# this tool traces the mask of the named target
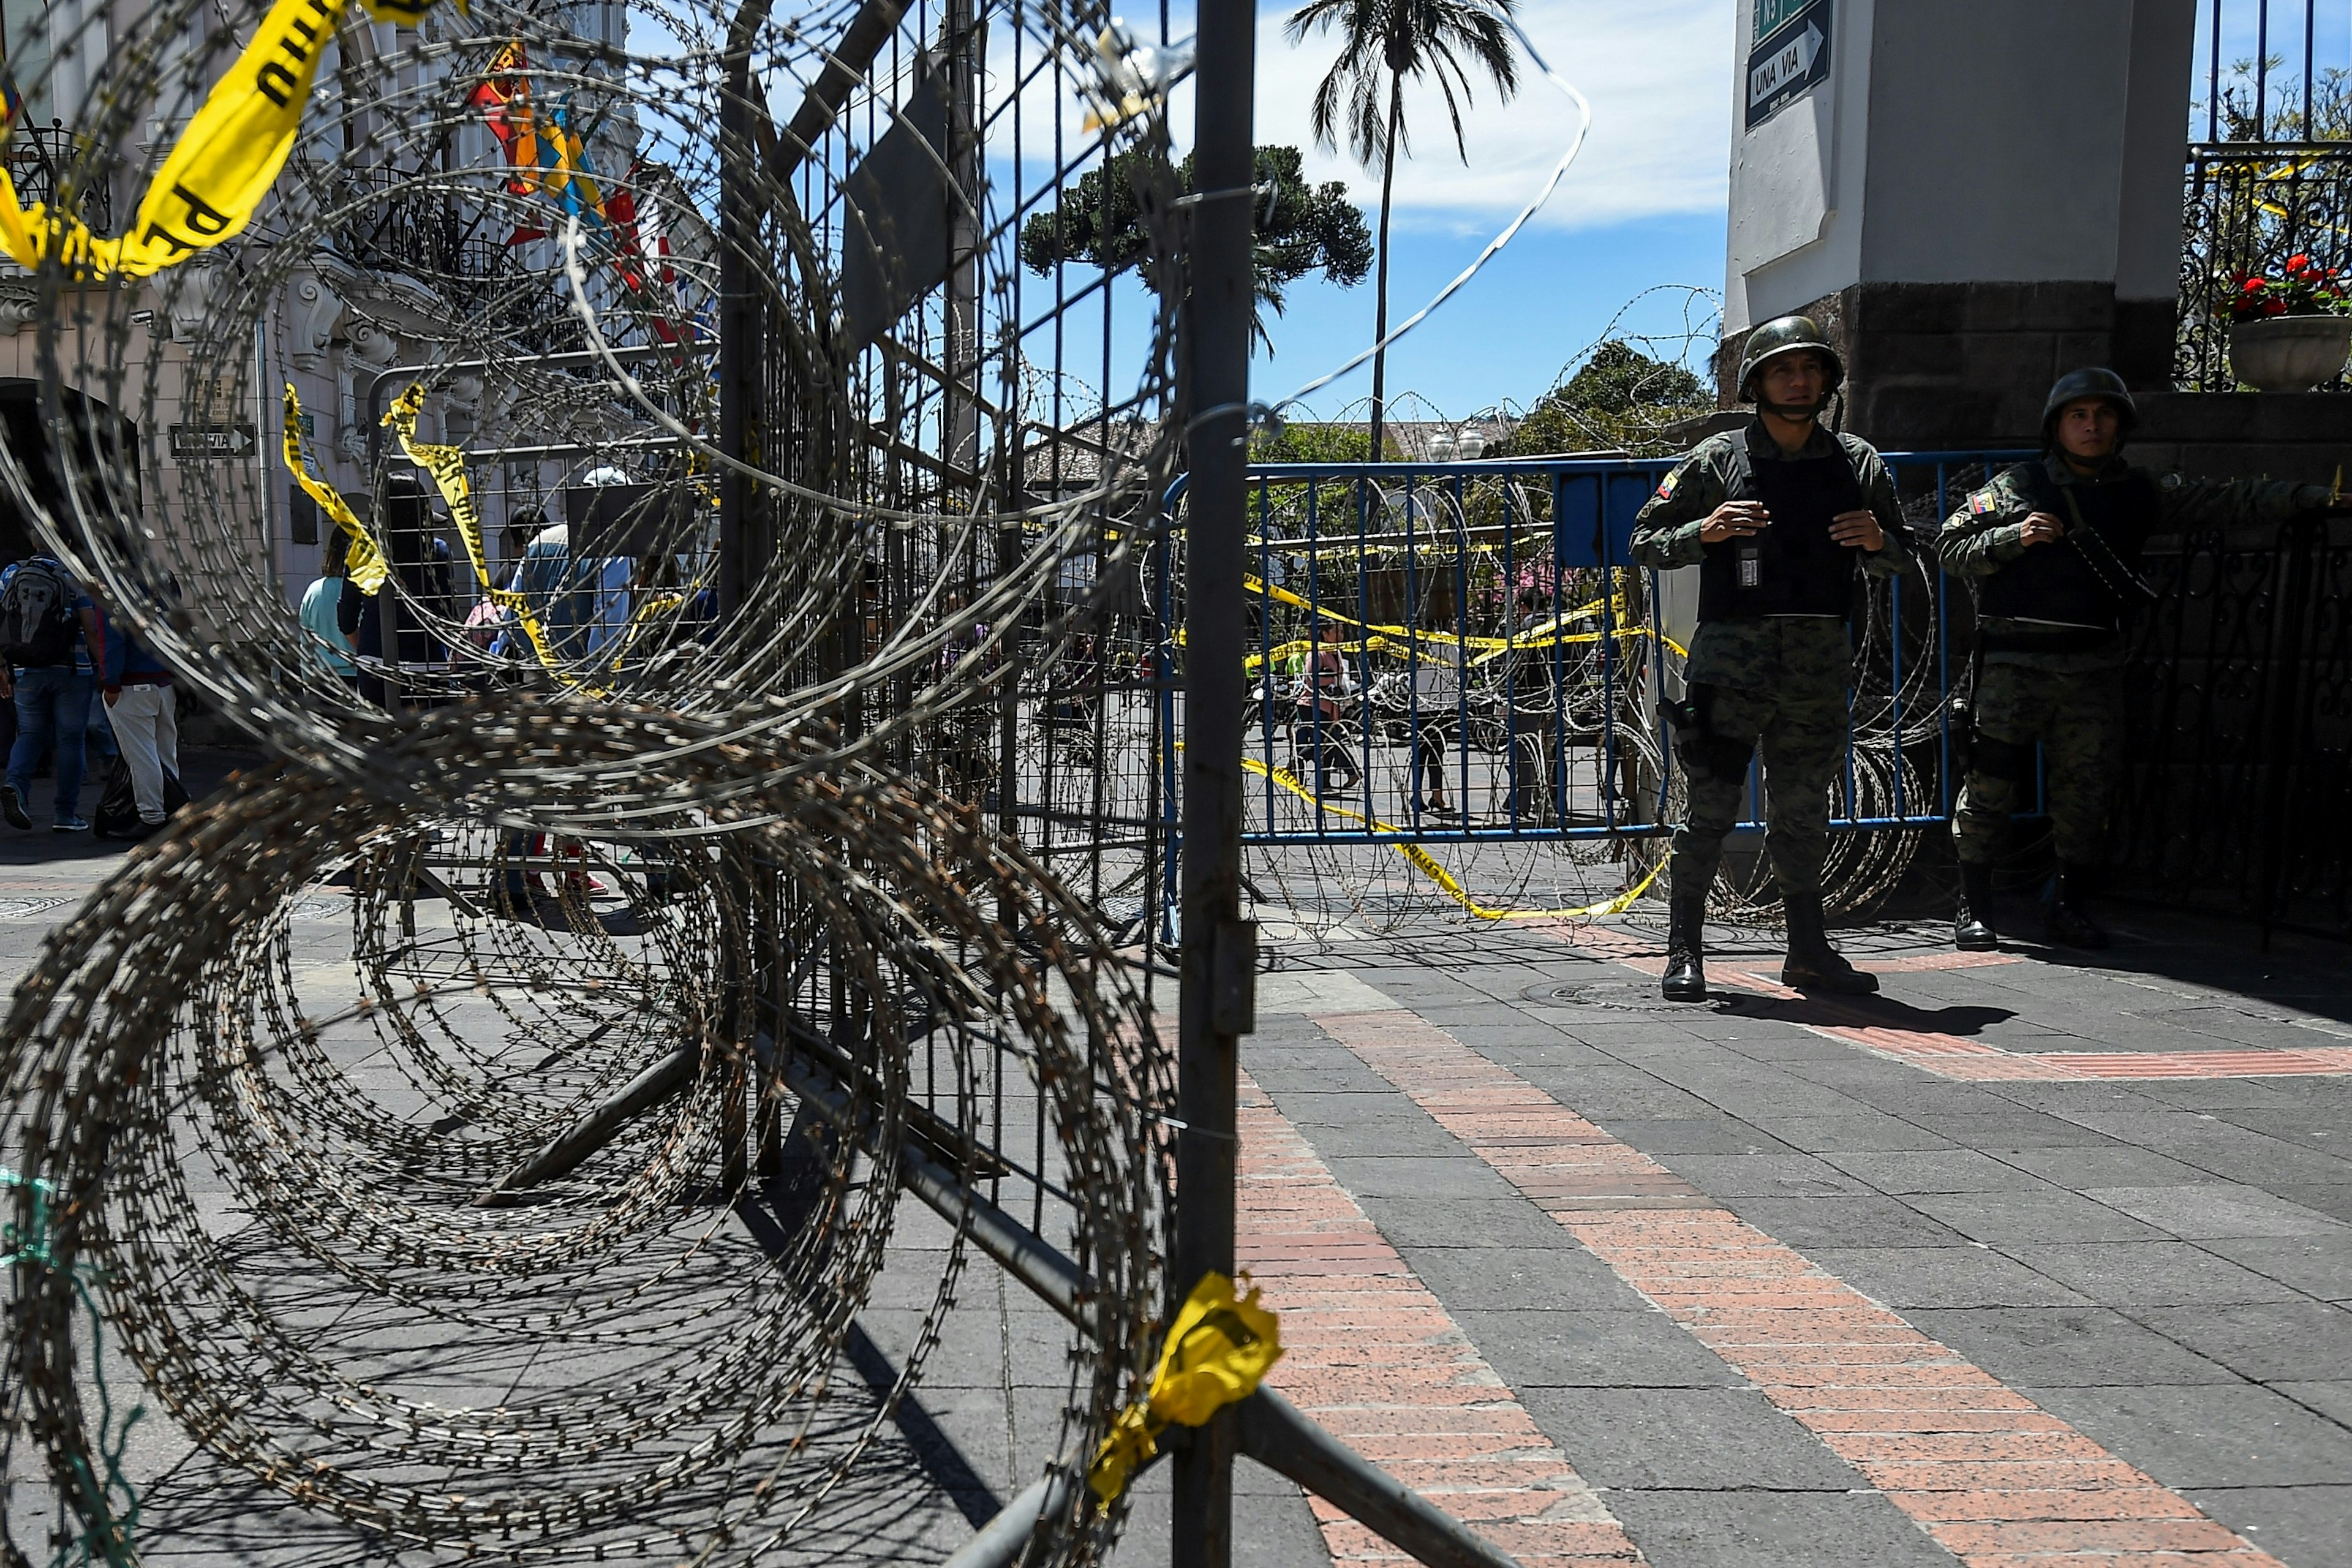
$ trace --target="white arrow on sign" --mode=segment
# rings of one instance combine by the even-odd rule
[[[1750,68],[1748,101],[1751,107],[1766,100],[1790,82],[1804,79],[1825,42],[1817,24],[1809,22],[1802,34],[1787,43],[1766,60]]]

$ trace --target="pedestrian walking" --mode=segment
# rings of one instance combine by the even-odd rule
[[[1411,805],[1415,814],[1449,815],[1454,811],[1445,797],[1449,763],[1458,752],[1468,680],[1467,645],[1445,626],[1431,626],[1439,635],[1416,644],[1413,652],[1411,721],[1412,746],[1411,763]],[[1440,618],[1433,613],[1428,619],[1433,623]]]
[[[356,692],[361,673],[353,637],[359,631],[365,600],[348,577],[349,536],[338,528],[331,533],[321,550],[320,575],[306,588],[298,615],[310,637],[310,650],[320,666]]]
[[[1514,649],[1506,664],[1507,731],[1510,743],[1507,814],[1513,826],[1541,826],[1558,819],[1563,805],[1558,792],[1557,668],[1559,620],[1549,591],[1531,584],[1518,590],[1506,634]]]
[[[92,649],[103,649],[103,629],[94,602],[58,561],[38,554],[0,571],[0,656],[8,667],[0,695],[14,701],[18,731],[0,788],[0,815],[19,830],[32,827],[27,802],[32,773],[45,750],[54,749],[55,802],[52,827],[58,833],[89,832],[89,823],[79,816],[79,797],[86,764],[85,743],[93,690]]]
[[[98,675],[104,705],[104,721],[118,743],[135,805],[135,821],[106,821],[109,812],[101,802],[100,831],[135,841],[153,835],[185,796],[180,786],[175,693],[170,670],[120,616],[101,614],[104,654]]]
[[[1329,765],[1335,761],[1348,776],[1340,790],[1350,792],[1360,779],[1361,773],[1343,739],[1334,731],[1343,713],[1342,700],[1352,692],[1341,626],[1326,620],[1319,625],[1318,644],[1308,652],[1294,696],[1293,741],[1296,768],[1304,774],[1311,764],[1314,776],[1313,791],[1318,796],[1329,791]]]
[[[1969,762],[1953,819],[1962,886],[1953,930],[1959,950],[1991,951],[2000,940],[1990,919],[1992,863],[2015,813],[2033,786],[2039,743],[2058,867],[2045,910],[2044,933],[2053,944],[2104,947],[2108,937],[2084,905],[2086,889],[2104,856],[2108,810],[2123,754],[2122,705],[2130,616],[2154,596],[2141,576],[2142,550],[2150,535],[2189,528],[2282,521],[2300,511],[2340,509],[2329,486],[2280,482],[2194,480],[2134,467],[2120,456],[2137,418],[2128,386],[2113,370],[2094,367],[2073,371],[2055,381],[2044,404],[2042,457],[2003,469],[1944,521],[1936,544],[1945,570],[1973,583],[1978,629]]]
[[[1820,877],[1827,844],[1828,789],[1845,740],[1852,655],[1849,627],[1857,574],[1892,578],[1912,565],[1908,537],[1887,468],[1866,441],[1822,428],[1818,420],[1844,375],[1841,359],[1811,320],[1795,315],[1765,322],[1749,332],[1739,370],[1738,395],[1759,411],[1744,427],[1705,439],[1668,474],[1638,515],[1631,546],[1634,560],[1654,569],[1701,568],[1700,606],[1675,724],[1675,750],[1686,781],[1686,814],[1671,838],[1669,950],[1661,990],[1667,1000],[1705,1000],[1703,928],[1706,901],[1760,745],[1766,792],[1766,846],[1787,917],[1787,948],[1781,980],[1791,987],[1848,993],[1874,992],[1876,978],[1855,969],[1826,941]]]

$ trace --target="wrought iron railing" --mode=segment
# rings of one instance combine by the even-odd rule
[[[68,170],[83,149],[79,136],[58,121],[47,127],[24,126],[16,129],[8,142],[5,160],[9,177],[20,205],[55,204],[61,174]],[[113,232],[113,211],[110,184],[102,176],[85,183],[76,201],[76,214],[92,232],[103,236]]]
[[[2320,59],[2318,0],[2294,6],[2273,0],[2202,0],[2198,19],[2201,101],[2196,104],[2186,166],[2185,221],[2174,379],[2184,390],[2229,391],[2238,386],[2229,361],[2229,306],[2249,277],[2279,278],[2293,257],[2352,275],[2352,75]]]
[[[2352,143],[2193,145],[2189,153],[2176,379],[2185,390],[2230,391],[2238,386],[2229,361],[2228,304],[2249,276],[2279,276],[2291,258],[2305,256],[2315,265],[2352,275]],[[2330,386],[2340,390],[2347,384],[2340,375]]]
[[[353,262],[404,272],[434,285],[489,280],[504,271],[505,247],[480,234],[450,195],[422,184],[425,174],[380,166],[342,171],[343,198],[351,212],[341,234],[342,247]]]
[[[2280,922],[2352,933],[2352,629],[2345,607],[2352,592],[2352,524],[2309,516],[2275,526],[2205,530],[2152,542],[2147,564],[2159,597],[2137,627],[2126,736],[2128,767],[2110,839],[2127,881],[2166,900]]]

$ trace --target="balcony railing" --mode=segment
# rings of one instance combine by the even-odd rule
[[[8,142],[5,165],[20,205],[55,204],[60,176],[70,169],[83,147],[80,137],[58,121],[47,127],[18,126]],[[113,230],[113,211],[110,184],[101,176],[79,192],[74,212],[93,233],[110,236]]]
[[[2229,391],[2238,385],[2228,363],[2228,305],[2248,276],[2279,277],[2289,258],[2306,255],[2314,264],[2352,275],[2352,143],[2194,145],[2189,153],[2176,379],[2186,390]],[[2345,388],[2340,375],[2330,388]]]
[[[2228,391],[2238,385],[2229,364],[2227,307],[2249,277],[2279,278],[2290,258],[2307,257],[2317,265],[2352,274],[2352,74],[2326,63],[2317,47],[2323,33],[2317,0],[2200,0],[2198,18],[2199,89],[2186,167],[2185,219],[2175,379],[2185,390]]]

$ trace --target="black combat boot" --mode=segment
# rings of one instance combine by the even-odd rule
[[[1789,943],[1780,980],[1793,989],[1857,994],[1875,993],[1880,986],[1876,976],[1854,968],[1826,940],[1821,896],[1817,890],[1800,895],[1783,890]]]
[[[1969,952],[1996,951],[2000,945],[1998,936],[1989,919],[1992,894],[1991,864],[1963,860],[1959,862],[1961,890],[1955,921],[1955,943],[1958,950]]]
[[[2102,949],[2109,943],[2106,931],[2086,913],[2081,900],[2089,881],[2087,867],[2061,861],[2057,873],[2053,894],[2047,914],[2045,935],[2052,944],[2087,949]]]
[[[1677,892],[1671,898],[1669,935],[1666,963],[1662,981],[1662,994],[1665,1000],[1683,1002],[1703,1002],[1708,997],[1703,963],[1703,928],[1706,899],[1704,891],[1694,894]]]

